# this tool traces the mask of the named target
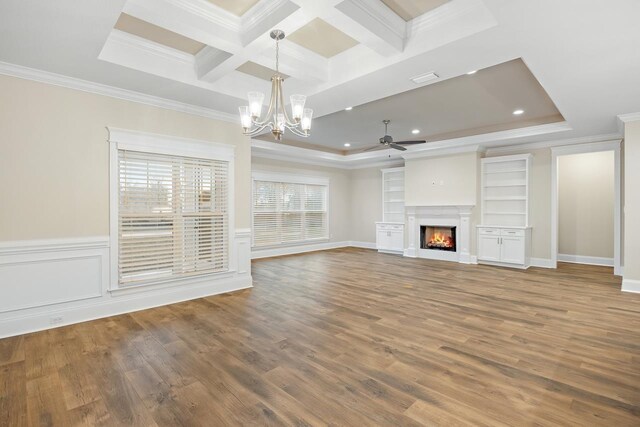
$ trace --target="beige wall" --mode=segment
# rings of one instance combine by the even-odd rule
[[[614,151],[609,151],[562,156],[558,157],[558,211],[559,217],[558,230],[559,234],[558,239],[559,254],[610,258],[614,257],[614,219],[615,177]]]
[[[0,75],[0,128],[2,132],[0,143],[0,192],[2,203],[0,211],[0,241],[91,236],[106,236],[109,232],[109,207],[108,180],[109,163],[106,125],[115,127],[232,144],[236,146],[236,228],[250,228],[249,204],[250,172],[250,140],[242,136],[237,125],[80,91]]]
[[[330,241],[335,242],[350,241],[350,227],[351,215],[350,210],[351,206],[350,199],[350,173],[348,170],[303,164],[291,162],[253,157],[252,162],[252,171],[266,171],[297,174],[308,176],[319,176],[328,177],[330,181],[329,188],[329,223]]]
[[[350,240],[360,242],[376,243],[376,235],[375,222],[382,221],[382,175],[381,168],[375,168],[357,169],[351,171],[350,191],[351,213]]]
[[[532,241],[531,258],[547,259],[551,258],[551,149],[541,149],[539,150],[526,150],[519,152],[511,152],[508,154],[526,154],[531,153],[533,157],[531,162],[530,213],[529,221],[532,228]],[[489,155],[486,157],[495,157],[495,155]]]
[[[624,179],[625,183],[624,192],[624,280],[640,281],[640,121],[625,123],[624,162]]]
[[[405,161],[405,202],[407,206],[465,205],[475,205],[477,201],[477,186],[479,162],[477,153],[465,153],[456,155],[409,160]]]

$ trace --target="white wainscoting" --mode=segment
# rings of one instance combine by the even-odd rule
[[[206,296],[252,287],[250,241],[250,230],[236,230],[234,246],[236,265],[232,267],[232,271],[179,283],[128,289],[109,292],[109,238],[105,236],[91,238],[57,239],[0,243],[0,338],[26,333],[149,308]]]

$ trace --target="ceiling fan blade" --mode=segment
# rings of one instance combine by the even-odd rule
[[[406,148],[402,146],[397,144],[398,143],[393,143],[389,144],[390,147],[399,150],[404,151],[408,150]]]
[[[415,144],[419,144],[426,143],[426,141],[424,140],[416,140],[412,141],[399,141],[394,143],[396,144],[411,145]]]

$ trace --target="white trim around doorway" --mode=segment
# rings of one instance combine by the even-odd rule
[[[615,183],[614,206],[614,257],[613,262],[614,274],[620,276],[622,275],[623,268],[621,264],[621,247],[622,243],[621,234],[622,211],[621,200],[621,140],[618,139],[614,140],[567,146],[551,147],[552,157],[552,162],[551,167],[552,171],[551,194],[552,192],[551,215],[551,263],[554,269],[557,267],[558,257],[558,224],[559,220],[558,199],[558,157],[566,155],[590,153],[609,151],[614,151],[614,179]]]

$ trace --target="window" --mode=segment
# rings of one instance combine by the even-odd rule
[[[287,177],[281,175],[255,174],[253,184],[253,247],[261,247],[290,244],[328,239],[327,199],[328,181],[324,179]]]
[[[228,161],[152,153],[118,148],[117,153],[117,261],[117,283],[118,287],[221,272],[228,270],[229,232],[228,192],[229,166]]]

